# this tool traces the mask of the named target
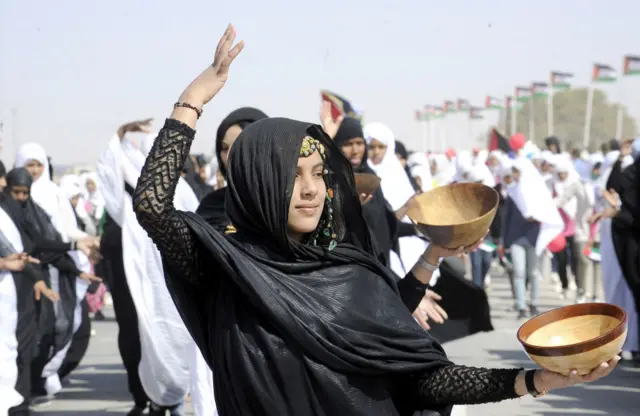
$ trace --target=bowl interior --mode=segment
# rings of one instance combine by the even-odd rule
[[[599,337],[614,329],[621,322],[617,318],[605,315],[583,315],[559,320],[544,326],[534,331],[526,340],[528,344],[540,347],[550,347],[570,345],[590,340]]]
[[[463,224],[476,220],[491,212],[497,206],[499,197],[494,189],[481,184],[473,183],[461,183],[436,188],[420,195],[413,199],[409,207],[408,214],[412,221],[419,224],[439,226],[447,226]]]
[[[555,309],[537,316],[524,323],[518,331],[518,339],[529,352],[541,355],[569,355],[597,348],[612,340],[621,334],[626,327],[626,313],[622,309],[615,305],[603,303],[587,303],[567,306]]]

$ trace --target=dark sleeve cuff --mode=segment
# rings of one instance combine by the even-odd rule
[[[165,129],[179,132],[191,139],[194,139],[196,131],[192,128],[184,123],[174,119],[167,118],[163,127]]]
[[[430,287],[416,279],[414,274],[410,271],[405,277],[398,282],[398,287],[401,299],[410,312],[414,312],[420,303],[425,294],[425,291]]]

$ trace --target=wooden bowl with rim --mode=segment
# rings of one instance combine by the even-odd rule
[[[588,374],[602,363],[610,360],[620,353],[627,334],[627,316],[624,310],[616,305],[604,303],[586,303],[562,307],[547,312],[530,319],[521,326],[517,333],[518,340],[531,360],[544,368],[557,373],[568,375],[573,368],[581,375]]]
[[[419,231],[423,234],[434,244],[451,249],[471,246],[485,236],[496,214],[499,201],[499,195],[494,189],[479,183],[457,183],[445,186],[438,187],[414,197],[409,203],[407,215],[416,225]]]
[[[364,194],[369,195],[373,193],[379,187],[381,182],[381,178],[374,174],[370,173],[355,173],[355,180],[356,190],[358,195]]]

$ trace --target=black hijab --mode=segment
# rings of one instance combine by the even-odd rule
[[[380,187],[374,191],[372,200],[362,207],[364,217],[373,237],[378,259],[386,266],[389,266],[389,255],[395,244],[398,225],[398,222],[391,207],[385,199]],[[362,126],[360,121],[351,117],[345,117],[342,122],[334,139],[335,144],[340,148],[348,141],[354,138],[364,138]],[[367,162],[367,150],[365,141],[365,152],[359,166],[352,166],[355,173],[361,173],[376,174],[369,166]]]
[[[177,215],[187,224],[200,244],[198,284],[190,284],[194,276],[171,277],[175,270],[167,274],[168,287],[188,328],[214,373],[216,403],[222,415],[330,415],[345,414],[398,415],[398,401],[407,400],[408,390],[399,391],[397,379],[417,385],[416,377],[450,363],[439,344],[416,323],[399,296],[395,276],[375,259],[355,187],[351,164],[318,125],[281,118],[263,119],[248,126],[233,145],[229,156],[227,212],[238,233],[223,236],[197,215],[178,211]],[[287,221],[301,143],[304,136],[312,136],[325,146],[326,182],[335,191],[332,206],[338,227],[339,243],[333,250],[294,242],[287,235]]]
[[[33,180],[26,168],[14,168],[7,175],[7,183],[4,198],[9,207],[13,221],[24,234],[23,239],[28,238],[29,245],[43,239],[58,242],[63,242],[61,235],[56,229],[45,210],[35,203],[30,196],[24,203],[14,200],[10,194],[11,189],[16,186],[27,187],[30,192]],[[53,321],[50,328],[43,328],[43,331],[53,331],[52,340],[54,353],[62,349],[71,339],[73,335],[73,324],[76,301],[76,294],[75,287],[76,275],[59,269],[59,275],[57,291],[60,295],[60,299],[53,307],[59,311],[53,315],[53,310],[48,313]],[[55,263],[62,256],[70,257],[65,253],[40,253],[30,253],[36,256],[42,261],[42,271],[48,275],[48,268],[45,264]]]
[[[224,178],[226,178],[226,169],[221,157],[222,143],[227,130],[234,125],[238,125],[243,129],[254,122],[267,117],[265,113],[260,110],[249,107],[245,107],[233,111],[223,120],[217,130],[215,147],[216,157],[218,161],[218,167]],[[223,187],[207,194],[201,202],[196,212],[206,220],[211,225],[220,231],[224,231],[229,223],[225,210],[225,203],[227,188]]]

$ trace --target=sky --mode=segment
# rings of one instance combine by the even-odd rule
[[[184,87],[212,61],[217,43],[227,24],[233,23],[246,48],[233,64],[227,85],[204,109],[192,151],[211,154],[217,125],[227,113],[241,106],[256,106],[270,115],[318,122],[319,92],[323,87],[346,97],[364,111],[366,120],[386,123],[411,149],[419,146],[422,129],[414,118],[414,111],[426,104],[441,104],[444,99],[466,98],[480,107],[486,95],[502,96],[513,93],[513,86],[547,80],[550,69],[575,73],[574,85],[588,84],[592,63],[600,62],[620,68],[623,54],[640,54],[640,38],[637,27],[640,2],[629,0],[602,1],[588,0],[447,0],[355,0],[289,1],[126,0],[95,1],[79,0],[1,0],[0,5],[0,120],[3,124],[1,159],[11,164],[17,144],[39,141],[57,163],[93,163],[119,125],[131,120],[152,117],[158,130]],[[624,87],[608,87],[613,99],[620,94],[634,117],[640,117],[640,99],[627,91],[640,88],[637,82]]]

